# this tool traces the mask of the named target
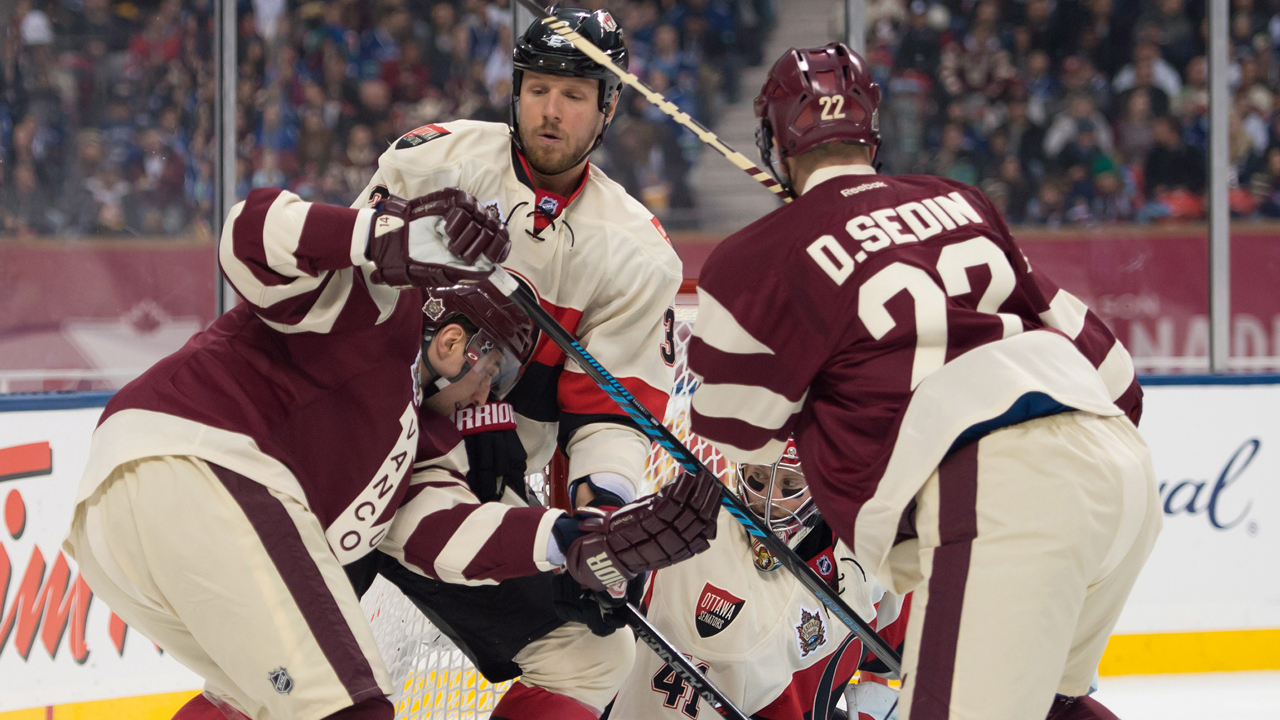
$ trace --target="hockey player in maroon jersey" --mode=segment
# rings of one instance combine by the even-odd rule
[[[443,411],[510,391],[534,343],[528,321],[502,296],[485,292],[484,273],[509,253],[509,238],[495,215],[459,189],[446,189],[412,201],[393,196],[362,210],[307,203],[285,190],[256,190],[228,216],[219,248],[221,267],[243,302],[114,396],[95,431],[66,547],[91,587],[122,618],[207,680],[206,691],[177,714],[184,720],[240,714],[259,719],[391,720],[388,676],[343,566],[380,547],[424,572],[456,582],[489,583],[565,567],[576,580],[597,591],[655,566],[650,558],[684,559],[713,537],[717,485],[691,482],[582,525],[556,510],[481,504],[454,489],[465,484],[466,461],[456,427],[445,415],[420,409],[423,384],[435,393],[427,403]],[[674,503],[681,526],[660,529],[653,538],[621,537],[612,524],[654,519]],[[383,544],[401,506],[415,506],[428,533],[407,532],[394,545]]]
[[[830,718],[842,693],[847,697],[851,720],[886,720],[898,698],[896,690],[871,680],[845,687],[856,670],[863,669],[863,679],[878,662],[865,656],[860,641],[830,615],[796,579],[727,512],[709,550],[691,559],[648,575],[642,606],[650,622],[681,651],[691,657],[746,715],[763,720],[805,720]],[[901,628],[896,622],[903,599],[885,591],[834,535],[814,505],[794,442],[776,463],[737,466],[733,487],[740,500],[820,575],[843,599],[894,646],[901,644]],[[649,653],[640,653],[609,714],[610,720],[709,717],[712,712],[666,662]]]
[[[904,653],[900,718],[1015,720],[1112,717],[1086,694],[1113,625],[1162,525],[1149,453],[1135,427],[1142,398],[1128,354],[1096,315],[1029,265],[993,204],[969,185],[931,176],[880,176],[872,166],[879,143],[879,90],[863,60],[840,43],[821,48],[789,51],[774,65],[756,103],[761,153],[796,199],[726,239],[708,259],[699,279],[699,314],[689,350],[690,369],[702,379],[692,399],[692,428],[737,462],[771,462],[794,433],[816,503],[837,534],[892,592],[915,591]]]

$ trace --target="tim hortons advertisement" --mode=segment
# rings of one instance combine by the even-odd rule
[[[1280,575],[1274,571],[1280,552],[1280,385],[1147,386],[1141,430],[1152,451],[1164,516],[1164,529],[1121,617],[1115,633],[1130,634],[1182,631],[1280,628]]]
[[[62,552],[61,544],[71,520],[73,498],[87,458],[88,441],[102,408],[31,412],[0,412],[0,576],[0,712],[74,702],[199,689],[202,681],[124,623],[90,591],[73,562]]]

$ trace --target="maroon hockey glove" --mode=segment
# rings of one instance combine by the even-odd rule
[[[566,553],[566,569],[577,580],[591,590],[608,593],[612,598],[623,598],[626,592],[626,582],[640,573],[664,568],[706,550],[716,534],[721,484],[713,474],[705,472],[698,474],[684,473],[674,482],[664,487],[657,493],[608,513],[589,508],[578,511],[586,518],[577,523],[577,538],[573,539]]]
[[[376,282],[394,287],[438,287],[481,278],[488,273],[478,268],[458,267],[475,265],[482,257],[492,264],[506,259],[510,248],[508,233],[494,209],[481,207],[474,197],[459,188],[448,188],[411,200],[390,196],[380,204],[371,224],[367,255],[377,267],[371,278]],[[441,258],[442,262],[424,261],[425,253],[436,250],[434,257],[440,257],[436,242],[443,243],[453,258]],[[424,233],[410,233],[410,225],[416,222],[433,224]],[[448,260],[457,260],[461,263],[443,264]],[[441,220],[432,222],[434,216]]]

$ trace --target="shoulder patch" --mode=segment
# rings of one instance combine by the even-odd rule
[[[699,637],[706,638],[719,634],[735,620],[746,601],[706,582],[699,598],[696,608],[696,625]]]
[[[665,230],[656,216],[651,218],[651,222],[655,228],[666,242],[670,244],[671,242],[669,237]]]
[[[451,132],[441,126],[433,124],[428,124],[411,131],[400,138],[395,145],[395,149],[406,149],[418,146],[425,143],[443,136],[451,134]]]
[[[826,628],[820,610],[811,611],[802,607],[798,624],[796,627],[798,647],[802,658],[822,647],[826,642]]]
[[[757,539],[751,538],[750,542],[754,563],[757,569],[763,572],[769,572],[777,569],[781,567],[781,562],[775,558],[769,550]]]

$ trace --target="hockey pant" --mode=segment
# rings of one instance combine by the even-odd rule
[[[391,684],[355,592],[327,542],[319,520],[300,503],[247,478],[192,457],[154,457],[122,464],[76,511],[64,548],[77,562],[91,589],[123,620],[206,680],[205,693],[256,720],[317,720],[328,717],[348,720],[391,720],[394,711],[386,697]]]
[[[1073,697],[1086,695],[1108,638],[1162,525],[1158,494],[1148,450],[1130,420],[1069,412],[1005,427],[950,453],[916,496],[915,526],[918,537],[895,546],[890,554],[890,577],[894,592],[914,591],[903,660],[904,680],[899,715],[902,720],[1025,720],[1045,717],[1057,694]],[[991,677],[1003,678],[993,693]]]

